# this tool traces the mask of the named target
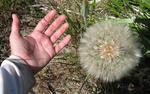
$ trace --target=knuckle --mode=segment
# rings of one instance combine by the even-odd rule
[[[58,39],[58,37],[55,33],[52,37],[52,40],[56,41],[54,40]]]
[[[48,24],[45,20],[44,18],[40,21],[41,25],[46,26]]]
[[[43,20],[48,24],[49,23],[46,17],[44,17]]]
[[[52,25],[50,27],[52,31],[55,29],[56,23],[52,23],[54,24],[50,24]]]
[[[9,39],[11,41],[13,39],[11,35],[10,34]]]
[[[57,45],[58,51],[61,50],[61,45]]]

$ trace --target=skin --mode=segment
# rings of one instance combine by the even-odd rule
[[[61,15],[53,21],[53,23],[52,21],[56,15],[57,14],[55,10],[52,10],[48,12],[48,13],[45,17],[41,19],[35,28],[30,34],[26,36],[22,36],[20,32],[20,23],[19,19],[16,14],[12,14],[12,19],[13,17],[11,32],[9,39],[10,40],[11,54],[18,56],[23,59],[26,63],[35,73],[39,71],[45,66],[46,66],[49,61],[58,53],[70,42],[71,38],[71,36],[70,35],[66,35],[60,42],[56,44],[56,42],[64,32],[68,29],[69,25],[66,21],[65,23],[66,16],[65,15]],[[52,23],[49,25],[48,25],[51,21]]]

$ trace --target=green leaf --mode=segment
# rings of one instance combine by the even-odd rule
[[[110,23],[108,22],[115,23],[124,23],[129,24],[130,23],[134,23],[135,18],[131,18],[123,19],[118,18],[114,19],[110,19],[103,22]]]

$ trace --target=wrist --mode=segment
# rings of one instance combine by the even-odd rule
[[[20,63],[24,65],[34,74],[37,73],[31,68],[33,67],[29,67],[31,66],[27,63],[28,62],[19,56],[11,54],[8,59],[12,60],[16,60]]]
[[[16,55],[10,55],[9,58],[10,59],[18,60],[23,64],[27,65],[26,61],[20,57]]]

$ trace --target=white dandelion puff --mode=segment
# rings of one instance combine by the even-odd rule
[[[79,48],[80,62],[83,68],[90,74],[106,82],[111,82],[119,79],[129,73],[134,67],[138,65],[140,53],[140,49],[138,48],[138,44],[134,38],[133,39],[132,33],[129,29],[127,25],[123,24],[105,23],[98,23],[100,24],[96,24],[87,29],[87,32],[85,32],[80,44]]]

